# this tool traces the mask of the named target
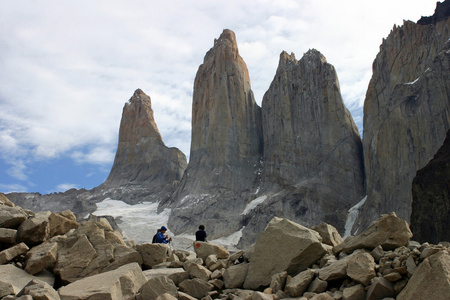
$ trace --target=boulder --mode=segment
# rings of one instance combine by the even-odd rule
[[[178,295],[177,287],[172,280],[164,276],[158,276],[160,277],[155,277],[149,280],[142,286],[136,299],[139,300],[155,299],[165,294],[168,294],[177,299]]]
[[[59,214],[64,217],[68,219],[73,221],[77,221],[75,214],[72,211],[68,210],[63,210],[65,211],[61,211]]]
[[[366,300],[375,300],[387,298],[391,297],[391,298],[395,297],[394,288],[393,284],[385,279],[381,277],[377,277],[375,278],[374,278],[366,294]],[[412,298],[407,298],[410,299],[414,299]],[[419,299],[421,298],[416,298]]]
[[[376,265],[372,256],[368,253],[364,251],[356,251],[348,257],[348,261],[347,268],[346,272],[348,276],[357,282],[364,284],[366,286],[370,285],[371,281],[376,275],[375,269]]]
[[[324,222],[319,225],[310,228],[318,232],[322,238],[322,243],[332,246],[336,246],[344,242],[341,236],[335,227],[331,225]]]
[[[364,300],[366,295],[366,292],[363,285],[359,284],[354,286],[346,288],[343,291],[343,296],[342,300]]]
[[[146,267],[150,268],[156,265],[167,261],[168,255],[170,249],[168,245],[164,244],[155,244],[146,243],[142,244],[138,244],[135,249],[142,255],[143,263]]]
[[[213,290],[214,286],[211,284],[207,282],[197,278],[193,279],[189,279],[185,280],[179,284],[179,287],[181,291],[193,297],[200,299],[208,294],[209,291]]]
[[[12,202],[2,193],[0,193],[0,205],[4,205],[6,206],[13,207],[15,206],[13,202]]]
[[[50,237],[52,237],[58,235],[63,235],[69,231],[69,230],[78,228],[79,224],[75,221],[62,215],[60,212],[60,214],[56,213],[51,213],[48,219],[49,219],[49,223]],[[69,216],[70,218],[71,216],[72,215],[65,214]]]
[[[450,295],[450,256],[447,251],[443,250],[425,259],[418,267],[404,289],[396,298],[400,300],[413,299],[448,299],[448,295]]]
[[[48,283],[35,279],[33,279],[15,296],[20,297],[26,295],[27,295],[31,296],[33,300],[60,300],[59,294]]]
[[[236,288],[240,288],[242,287],[248,272],[249,266],[249,264],[245,263],[240,264],[231,266],[224,271],[223,274],[224,284],[227,289]]]
[[[33,275],[45,269],[49,268],[53,268],[56,262],[58,249],[58,245],[57,242],[45,242],[33,248],[27,252],[25,260],[25,269],[28,273]]]
[[[323,256],[327,252],[321,242],[321,237],[317,232],[295,223],[288,220],[275,217],[268,225],[264,231],[259,236],[255,246],[255,250],[250,261],[249,270],[244,284],[244,288],[249,289],[256,289],[262,286],[269,286],[272,275],[285,271],[290,275],[295,275],[309,267]]]
[[[0,243],[3,244],[14,244],[16,241],[17,230],[13,229],[5,228],[0,228]]]
[[[307,290],[315,275],[314,271],[313,271],[309,269],[300,273],[294,277],[286,284],[285,291],[286,292],[292,297],[298,297],[302,296],[305,291]]]
[[[327,281],[331,281],[341,279],[343,279],[347,277],[348,258],[343,258],[343,259],[335,261],[329,265],[319,270],[319,274],[318,277],[323,280]]]
[[[197,256],[198,257],[203,259],[203,261],[206,261],[207,257],[211,255],[215,255],[219,259],[226,259],[229,257],[229,253],[227,249],[222,246],[218,245],[210,244],[212,243],[195,241],[193,243],[193,247]]]
[[[270,295],[265,293],[254,291],[251,296],[251,300],[271,300],[275,299]]]
[[[195,263],[186,263],[185,265],[185,269],[189,274],[191,278],[198,278],[202,280],[207,281],[210,279],[212,272],[203,266]]]
[[[378,220],[374,222],[362,233],[356,236],[350,236],[345,239],[344,243],[334,247],[333,251],[336,253],[343,251],[350,253],[357,249],[366,249],[371,251],[380,244],[384,250],[393,250],[399,247],[407,245],[409,240],[412,236],[411,231],[407,222],[397,217],[394,212],[387,215],[382,215]]]
[[[29,246],[33,246],[41,243],[49,238],[49,232],[50,234],[49,225],[49,218],[50,212],[42,212],[35,214],[35,216],[27,219],[18,227],[17,232],[17,236],[16,238],[18,242],[24,242]]]
[[[139,290],[147,281],[138,263],[132,263],[120,267],[115,270],[95,275],[81,279],[62,287],[58,291],[62,300],[91,299],[110,299],[125,300],[134,299]]]
[[[179,300],[198,300],[198,299],[191,296],[187,294],[182,292],[178,292]]]
[[[15,295],[16,294],[19,293],[30,281],[34,279],[38,279],[45,282],[51,286],[53,286],[54,282],[54,276],[50,273],[46,272],[42,272],[39,276],[34,276],[29,274],[25,271],[11,264],[6,265],[0,265],[0,286],[7,287],[10,289],[11,285]]]
[[[0,205],[0,227],[4,228],[8,228],[17,229],[19,226],[21,224],[26,220],[28,216],[22,208],[16,206],[12,207],[7,205]]]
[[[209,281],[208,282],[214,285],[215,289],[220,290],[222,290],[224,286],[224,282],[221,280],[217,279],[213,279]]]
[[[315,278],[308,287],[307,292],[317,293],[321,293],[325,291],[327,289],[328,283],[318,278]]]
[[[273,275],[271,279],[270,287],[273,293],[275,293],[280,290],[284,290],[285,288],[286,281],[287,277],[288,276],[286,271],[285,271]]]
[[[0,264],[5,264],[9,262],[15,258],[16,257],[21,255],[25,253],[29,250],[28,246],[24,243],[19,244],[4,250],[0,252]]]

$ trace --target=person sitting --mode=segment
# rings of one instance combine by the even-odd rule
[[[161,243],[168,244],[172,239],[173,238],[169,238],[168,235],[165,235],[167,228],[164,226],[163,225],[157,233],[156,236],[156,243]]]
[[[198,229],[200,229],[196,232],[195,236],[196,234],[196,241],[199,241],[206,242],[206,240],[207,234],[205,230],[205,226],[204,225],[200,225]]]

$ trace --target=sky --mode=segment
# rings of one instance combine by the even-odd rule
[[[119,127],[123,107],[138,87],[151,97],[156,122],[166,146],[179,148],[189,157],[191,132],[191,112],[194,77],[204,57],[225,28],[235,32],[240,53],[247,65],[255,98],[259,105],[275,74],[281,51],[294,52],[298,60],[311,48],[319,50],[336,69],[344,102],[362,133],[362,112],[365,94],[372,72],[372,64],[383,38],[387,37],[395,24],[402,25],[404,20],[417,21],[422,16],[432,15],[436,6],[436,0],[382,0],[376,1],[354,0],[257,0],[247,1],[177,0],[173,1],[139,0],[27,0],[1,0],[0,5],[0,192],[38,192],[44,194],[64,191],[74,187],[90,189],[99,185],[106,179],[112,166],[117,148]]]

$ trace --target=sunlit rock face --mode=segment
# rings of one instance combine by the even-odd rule
[[[123,199],[119,187],[129,190],[134,188],[142,192],[140,201],[147,195],[146,200],[154,199],[156,201],[166,199],[178,184],[187,165],[186,156],[178,149],[165,146],[155,122],[150,97],[141,90],[137,89],[134,93],[130,100],[126,103],[124,107],[120,126],[118,147],[112,169],[106,181],[98,188],[107,189],[118,189],[113,193],[112,198],[117,199]]]
[[[244,231],[244,236],[255,235],[263,229],[273,216],[283,216],[307,226],[317,225],[324,221],[334,225],[343,232],[348,209],[364,197],[364,180],[362,160],[362,143],[356,126],[342,99],[337,75],[334,68],[319,51],[311,49],[298,62],[293,54],[281,53],[278,69],[269,89],[264,96],[262,106],[264,149],[264,166],[260,193],[267,194],[268,199],[248,215],[250,225]]]
[[[353,232],[360,232],[381,214],[395,211],[399,217],[409,221],[412,201],[411,184],[416,172],[427,164],[442,144],[450,125],[450,60],[450,41],[448,11],[445,19],[441,16],[434,22],[426,22],[422,25],[406,20],[402,26],[395,26],[387,38],[383,42],[373,65],[373,75],[367,91],[364,107],[364,124],[363,145],[368,197],[353,228]]]
[[[204,223],[212,234],[227,234],[239,230],[242,212],[248,200],[255,191],[262,152],[261,111],[254,98],[246,65],[238,51],[235,34],[229,30],[224,30],[219,39],[214,41],[214,46],[207,53],[197,72],[194,84],[192,115],[192,132],[190,160],[180,186],[170,201],[163,203],[162,206],[168,205],[173,208],[169,223],[171,230],[178,232],[196,228],[199,223]]]

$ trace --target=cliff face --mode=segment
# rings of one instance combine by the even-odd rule
[[[162,139],[157,126],[155,122],[150,97],[143,92],[142,90],[138,89],[124,107],[120,126],[118,147],[112,169],[107,179],[100,187],[103,188],[114,187],[143,188],[156,202],[166,198],[178,184],[187,165],[186,157],[179,149],[166,147]]]
[[[448,230],[450,222],[450,131],[448,131],[447,136],[442,146],[435,155],[433,159],[423,168],[418,171],[412,183],[412,191],[413,197],[411,219],[411,229],[414,235],[414,239],[422,243],[426,242],[437,243],[450,240],[450,231]]]
[[[395,27],[381,45],[380,50],[373,64],[373,75],[366,94],[364,109],[364,126],[363,143],[368,197],[353,228],[353,233],[364,229],[381,214],[395,211],[400,217],[409,221],[412,201],[411,184],[417,170],[425,166],[443,143],[446,133],[450,127],[450,61],[449,18],[433,24],[419,25],[406,20],[402,26]]]
[[[339,82],[334,67],[328,63],[323,55],[316,50],[309,50],[298,62],[293,54],[282,53],[277,71],[269,89],[264,96],[262,104],[264,147],[264,167],[262,175],[262,185],[260,193],[268,198],[247,216],[248,222],[244,231],[245,236],[256,236],[274,216],[287,217],[306,226],[317,225],[324,221],[332,224],[343,232],[348,209],[365,196],[362,154],[362,143],[356,126],[349,112],[345,107],[340,92]]]
[[[169,202],[162,203],[162,206],[170,205],[173,209],[169,222],[172,231],[178,232],[197,227],[199,222],[204,223],[213,232],[224,234],[238,230],[239,214],[244,208],[247,196],[255,191],[262,150],[261,112],[254,99],[247,68],[238,51],[235,35],[231,30],[224,30],[219,39],[214,41],[214,47],[206,54],[203,64],[199,67],[194,84],[192,115],[192,132],[190,160],[180,186]]]

